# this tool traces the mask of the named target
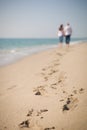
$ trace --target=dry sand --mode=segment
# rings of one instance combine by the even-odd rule
[[[87,130],[87,43],[84,43],[80,44],[74,45],[69,48],[64,47],[59,49],[59,48],[54,49],[39,53],[28,57],[13,64],[3,67],[0,68],[0,130]]]

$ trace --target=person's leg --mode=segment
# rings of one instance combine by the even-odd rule
[[[63,43],[63,36],[59,37],[59,47],[62,47]]]
[[[69,47],[70,41],[70,35],[69,35],[67,36],[66,37],[66,43],[67,47]]]

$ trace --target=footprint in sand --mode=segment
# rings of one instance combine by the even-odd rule
[[[33,92],[35,92],[35,95],[44,95],[46,93],[45,86],[39,86],[36,88],[34,88]]]
[[[55,69],[52,69],[47,72],[46,73],[44,77],[44,80],[47,81],[48,81],[51,76],[53,76],[53,74],[54,74],[59,71]]]
[[[63,102],[64,100],[65,99],[61,99],[60,102]]]
[[[59,70],[55,70],[51,69],[49,72],[48,71],[44,77],[45,82],[46,81],[49,80],[50,77],[54,75],[53,74],[57,72]]]
[[[10,87],[7,89],[9,90],[13,89],[18,86],[16,85],[14,85]]]
[[[45,76],[44,79],[46,81],[48,81],[48,76]]]
[[[21,122],[19,125],[20,128],[29,128],[30,123],[29,120],[24,120],[26,121]]]
[[[35,116],[33,117],[37,116],[41,116],[42,113],[48,112],[48,109],[42,109],[38,111],[39,110],[35,110],[32,108],[33,109],[29,110],[27,115],[26,116],[31,117]]]
[[[53,67],[54,68],[49,69],[45,74],[49,76],[50,75],[54,74],[55,73],[59,71],[57,69]]]
[[[38,110],[36,116],[41,116],[42,113],[48,112],[48,110],[46,109],[41,109],[39,112]],[[43,118],[43,117],[42,116],[42,118]]]
[[[82,87],[80,90],[79,88],[79,92],[81,95],[84,91],[84,89]]]
[[[56,55],[61,56],[65,55],[63,54],[58,52],[57,54],[56,52]]]
[[[23,122],[19,124],[20,129],[27,130],[25,129],[34,130],[42,130],[42,128],[38,123],[37,121],[33,120],[32,119],[29,123],[29,120],[25,120],[27,121],[23,121]]]
[[[41,109],[40,111],[41,113],[49,111],[46,109]]]
[[[73,93],[76,94],[77,94],[77,90],[73,90]]]
[[[54,66],[59,66],[61,64],[59,63],[54,63]]]
[[[36,119],[35,118],[35,117],[31,119],[30,124],[30,128],[29,126],[30,129],[28,130],[42,130],[43,129],[41,125],[40,125],[38,120]]]
[[[60,60],[58,59],[59,60],[55,59],[57,60],[53,61],[52,65],[50,65],[47,67],[43,68],[41,73],[40,74],[44,77],[42,78],[46,81],[48,81],[50,77],[51,76],[57,72],[60,71],[55,68],[55,67],[61,64],[57,62]]]
[[[63,106],[62,111],[74,110],[77,106],[78,100],[78,98],[69,97],[71,98],[67,98],[67,100],[65,104]]]
[[[49,86],[53,89],[57,89],[58,82],[57,84],[57,82],[50,85],[52,86]]]
[[[32,116],[32,115],[34,111],[32,108],[30,111],[29,109],[27,116]]]
[[[62,85],[67,77],[66,78],[66,73],[64,72],[60,72],[58,79],[58,84]]]
[[[56,128],[54,126],[50,128],[44,128],[44,130],[52,130]]]
[[[26,116],[30,118],[26,120],[21,122],[19,125],[20,130],[21,129],[22,129],[26,130],[24,129],[37,130],[43,130],[43,129],[40,125],[37,117],[39,117],[41,119],[45,118],[44,117],[44,113],[48,112],[48,109],[41,109],[38,111],[39,110],[35,110],[32,108],[33,109],[29,110],[27,115]],[[53,128],[48,129],[50,130]]]
[[[78,90],[73,90],[74,95],[75,94],[80,93],[81,94],[85,91],[83,90],[85,89],[81,88]]]
[[[51,66],[48,66],[42,69],[43,72],[45,72],[53,67],[54,66],[49,65]]]
[[[42,71],[46,71],[46,68],[43,68]]]

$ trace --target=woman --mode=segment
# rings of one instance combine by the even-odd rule
[[[62,45],[63,42],[64,32],[63,24],[61,24],[58,30],[59,43]]]

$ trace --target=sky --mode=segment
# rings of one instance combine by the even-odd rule
[[[87,0],[0,0],[0,38],[56,38],[57,36],[58,27],[62,24],[65,26],[68,23],[66,22],[70,23],[71,26],[73,31],[72,36],[73,37],[87,37]]]

